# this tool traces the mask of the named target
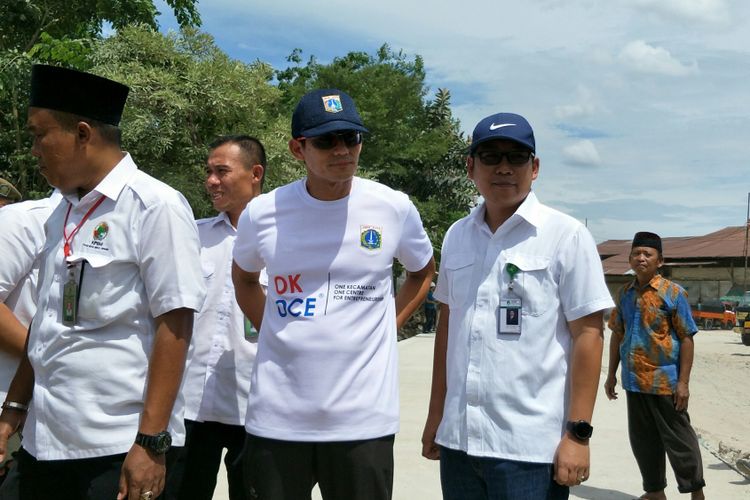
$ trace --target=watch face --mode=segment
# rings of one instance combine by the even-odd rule
[[[157,437],[154,449],[156,453],[162,454],[167,452],[171,446],[172,440],[171,436],[168,432],[164,431],[155,436]]]
[[[578,421],[573,424],[573,432],[576,437],[583,440],[588,439],[591,437],[593,431],[593,427],[585,421]]]

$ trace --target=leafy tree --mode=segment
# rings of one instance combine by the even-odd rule
[[[152,0],[4,0],[0,5],[0,50],[17,50],[28,53],[45,32],[52,38],[61,39],[66,37],[84,39],[97,38],[101,34],[103,23],[108,22],[116,29],[132,24],[146,24],[154,28],[158,27],[156,19],[159,13]],[[173,9],[176,18],[181,27],[199,26],[201,22],[196,0],[167,0],[167,4]]]
[[[288,120],[278,116],[281,94],[270,82],[273,76],[273,68],[262,62],[247,64],[231,59],[216,46],[211,36],[191,29],[165,35],[144,26],[122,28],[118,33],[99,44],[92,57],[94,73],[125,83],[131,88],[121,124],[124,148],[130,152],[141,168],[183,192],[190,202],[197,216],[205,216],[213,212],[203,189],[203,174],[208,144],[219,135],[242,133],[257,136],[267,146],[270,165],[266,187],[271,188],[301,174],[299,168],[286,152]]]
[[[91,67],[91,55],[96,41],[100,39],[104,22],[118,29],[133,23],[143,23],[154,28],[159,13],[151,0],[1,0],[0,5],[0,175],[14,181],[25,196],[32,198],[43,196],[48,187],[43,179],[33,174],[35,162],[28,153],[29,142],[24,131],[27,109],[31,63],[46,63],[86,70]],[[167,4],[172,8],[179,23],[183,26],[199,26],[200,22],[196,0],[167,0]]]

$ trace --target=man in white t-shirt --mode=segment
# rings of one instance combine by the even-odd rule
[[[181,447],[184,441],[183,409],[179,389],[192,329],[193,312],[200,309],[206,291],[200,271],[199,241],[191,209],[181,194],[139,170],[129,154],[121,150],[119,125],[129,88],[122,84],[90,74],[52,66],[34,65],[32,72],[28,128],[33,137],[32,154],[38,158],[41,172],[65,197],[46,222],[46,242],[40,257],[38,306],[30,326],[27,348],[9,388],[0,419],[0,460],[9,436],[23,428],[22,447],[17,456],[22,500],[123,498],[149,500],[159,496],[168,482],[166,453],[171,443]]]
[[[239,217],[249,201],[260,194],[266,167],[265,149],[258,139],[245,135],[223,136],[211,143],[206,165],[205,187],[219,215],[197,221],[201,247],[201,263],[208,294],[203,307],[196,317],[182,390],[185,397],[186,452],[180,498],[195,500],[212,500],[223,451],[227,450],[224,460],[227,473],[230,500],[249,500],[243,484],[241,459],[245,436],[244,426],[250,380],[257,349],[257,332],[246,320],[236,301],[231,275],[232,255]]]
[[[393,440],[399,424],[396,332],[425,298],[434,271],[432,248],[416,209],[407,196],[376,182],[355,177],[365,129],[351,97],[338,89],[315,90],[302,97],[294,113],[289,148],[294,157],[306,163],[307,177],[253,199],[240,218],[234,253],[233,274],[238,303],[260,332],[258,352],[249,395],[246,428],[248,436],[245,458],[246,479],[260,498],[289,499],[309,498],[311,488],[318,482],[324,499],[391,499],[393,476]],[[392,267],[396,257],[408,273],[394,300]],[[268,274],[268,297],[265,303],[258,272],[265,267]]]
[[[445,499],[559,500],[568,498],[568,486],[584,482],[589,476],[589,438],[592,432],[591,422],[600,371],[603,337],[603,311],[613,306],[593,238],[579,221],[539,203],[530,186],[540,173],[532,128],[522,116],[501,112],[481,120],[474,130],[466,169],[484,200],[466,217],[456,222],[445,235],[436,298],[442,305],[436,337],[431,400],[423,437],[423,456],[440,460],[442,490]]]

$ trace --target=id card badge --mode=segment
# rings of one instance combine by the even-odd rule
[[[76,324],[77,316],[78,296],[79,298],[78,290],[79,286],[78,281],[78,264],[68,266],[67,278],[63,287],[62,302],[62,321],[65,326],[73,326]]]
[[[244,328],[245,340],[252,343],[257,343],[258,339],[258,332],[247,317],[243,315],[244,321]]]
[[[498,308],[498,319],[497,323],[498,327],[498,334],[513,334],[517,335],[521,334],[521,321],[522,299],[515,297],[508,297],[504,298],[501,298],[499,307]]]

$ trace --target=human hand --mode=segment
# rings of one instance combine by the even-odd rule
[[[12,409],[8,409],[3,411],[0,415],[0,464],[7,458],[8,449],[7,449],[9,437],[23,429],[27,413],[24,411],[20,411]]]
[[[557,483],[568,486],[574,486],[580,484],[589,478],[590,456],[590,452],[588,442],[584,443],[573,438],[566,432],[560,442],[556,451],[554,459],[554,478]]]
[[[609,400],[615,400],[619,397],[615,390],[617,382],[617,379],[615,375],[608,375],[604,385],[605,392]]]
[[[688,383],[678,381],[675,392],[673,396],[674,403],[676,411],[686,411],[688,407],[689,394],[689,390]]]
[[[422,456],[431,460],[438,460],[440,457],[440,451],[439,447],[435,442],[436,434],[442,417],[436,418],[429,414],[425,425],[421,440],[422,442]]]
[[[123,464],[119,482],[119,489],[117,500],[140,500],[144,498],[157,498],[164,490],[166,469],[165,462],[165,454],[157,455],[140,446],[134,444],[128,453]]]

